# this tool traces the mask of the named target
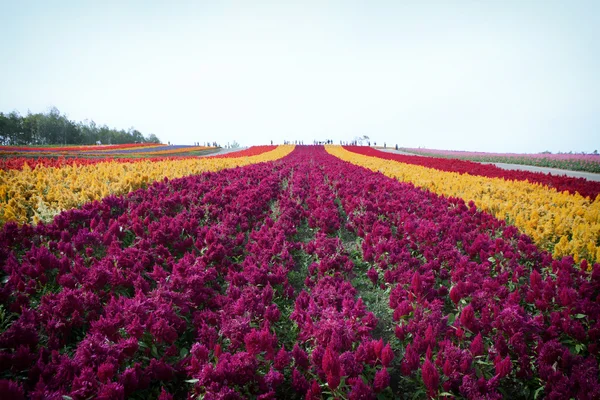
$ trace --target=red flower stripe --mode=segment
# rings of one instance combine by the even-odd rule
[[[527,181],[541,184],[559,191],[567,191],[570,193],[580,193],[582,196],[594,199],[600,194],[600,182],[589,181],[585,179],[572,177],[551,175],[537,172],[510,170],[504,170],[493,165],[455,159],[403,155],[382,151],[365,146],[344,146],[345,149],[359,154],[389,160],[432,168],[444,171],[463,173],[479,176],[509,180]]]
[[[26,163],[29,168],[33,169],[38,165],[45,167],[54,167],[59,168],[64,166],[77,165],[91,165],[104,162],[110,162],[133,163],[141,161],[153,161],[180,160],[186,158],[197,158],[188,156],[174,157],[151,157],[129,158],[117,158],[111,157],[93,158],[71,157],[67,158],[63,156],[59,157],[8,157],[0,159],[0,170],[22,169]],[[253,146],[247,149],[235,152],[212,156],[218,158],[230,158],[247,157],[261,154],[275,149],[278,146]]]

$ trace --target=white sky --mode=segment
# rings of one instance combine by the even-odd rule
[[[133,126],[145,134],[154,133],[165,142],[184,144],[216,140],[222,144],[235,140],[244,145],[295,140],[332,139],[337,142],[366,134],[379,144],[463,150],[526,152],[600,150],[600,1],[546,1],[542,0],[470,1],[246,1],[176,2],[128,1],[15,1],[2,4],[0,18],[0,43],[3,53],[0,65],[0,111],[39,112],[54,106],[74,120],[94,119],[97,123],[125,129]]]

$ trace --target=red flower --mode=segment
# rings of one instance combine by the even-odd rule
[[[101,364],[98,368],[98,373],[97,371],[98,378],[100,382],[105,383],[111,380],[111,379],[114,375],[115,371],[115,365],[112,363],[107,363],[109,362]]]
[[[484,348],[483,340],[480,332],[473,340],[470,346],[470,350],[473,356],[478,356],[483,354],[485,349]]]
[[[470,304],[464,308],[461,313],[460,317],[460,321],[462,325],[471,331],[476,331],[477,327],[477,323],[473,307]]]
[[[495,360],[494,365],[495,363],[495,368],[497,376],[500,378],[502,378],[506,376],[511,372],[512,368],[512,363],[508,355],[503,359],[502,359],[498,356]]]
[[[310,388],[306,394],[305,400],[321,400],[321,390],[319,385],[317,381],[313,380]]]
[[[382,368],[384,369],[379,370],[375,375],[373,387],[374,391],[378,393],[382,391],[389,386],[390,382],[390,377],[387,368]]]
[[[389,343],[384,346],[381,352],[381,357],[382,365],[385,367],[389,367],[394,358],[394,353]]]
[[[438,391],[439,381],[439,374],[436,368],[430,360],[426,358],[426,360],[422,367],[422,377],[429,396],[433,398],[437,395]]]
[[[378,273],[376,269],[372,268],[370,269],[369,269],[367,273],[367,277],[371,280],[374,285],[376,285],[378,280]]]
[[[218,359],[222,353],[222,349],[220,344],[216,344],[214,348],[214,355],[216,359]]]
[[[323,357],[322,362],[322,368],[326,375],[328,384],[331,389],[334,390],[339,386],[341,378],[341,372],[338,354],[334,352],[330,346],[328,346]]]

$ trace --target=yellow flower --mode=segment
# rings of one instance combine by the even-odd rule
[[[523,181],[515,181],[449,172],[362,155],[348,151],[339,146],[326,146],[326,150],[331,154],[341,159],[403,181],[407,181],[441,195],[463,198],[466,202],[473,200],[479,208],[514,225],[522,232],[530,236],[540,248],[550,251],[555,258],[571,254],[576,261],[585,259],[592,263],[600,261],[600,220],[600,196],[593,201],[579,195],[560,192],[540,184]]]
[[[100,199],[109,195],[123,194],[147,186],[148,184],[166,177],[170,179],[212,171],[270,161],[284,157],[295,149],[292,145],[278,147],[270,151],[254,156],[234,158],[193,158],[155,162],[144,160],[132,163],[108,162],[82,166],[72,165],[59,168],[38,165],[33,170],[26,165],[20,170],[0,171],[0,226],[9,221],[15,221],[19,223],[36,223],[40,221],[49,221],[61,211],[79,206],[86,202]]]

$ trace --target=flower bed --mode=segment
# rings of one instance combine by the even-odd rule
[[[146,189],[106,198],[60,214],[50,224],[26,225],[6,224],[0,231],[0,366],[2,394],[11,398],[199,398],[210,399],[337,398],[360,399],[390,398],[597,398],[600,394],[598,374],[600,327],[600,264],[574,263],[570,256],[557,260],[535,246],[527,235],[460,199],[442,197],[330,156],[320,147],[298,147],[289,156],[273,161],[153,183]]]

